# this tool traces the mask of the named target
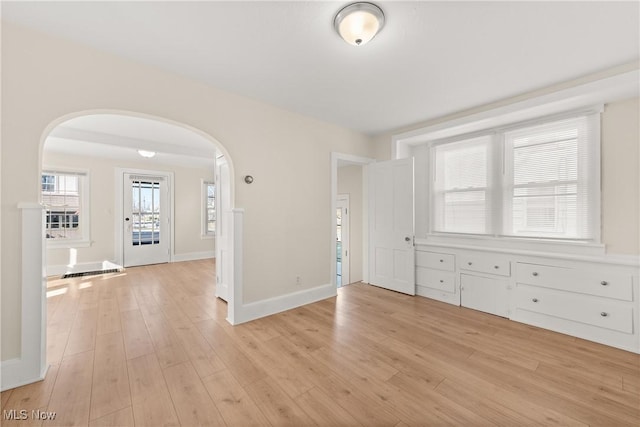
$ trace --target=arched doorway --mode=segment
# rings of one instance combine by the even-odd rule
[[[62,117],[51,123],[43,134],[40,150],[42,185],[53,185],[63,173],[47,162],[49,152],[54,151],[62,155],[69,151],[95,160],[83,162],[82,166],[71,170],[71,184],[65,184],[65,190],[78,189],[83,176],[96,180],[92,168],[111,168],[110,179],[114,189],[119,189],[120,193],[108,189],[108,184],[98,186],[106,194],[90,194],[91,199],[106,197],[112,200],[102,205],[105,212],[112,206],[110,215],[92,215],[93,228],[97,227],[96,222],[105,221],[101,229],[111,229],[111,243],[102,245],[100,258],[93,261],[113,260],[119,265],[124,265],[126,255],[123,228],[124,221],[134,222],[134,217],[125,216],[122,200],[130,189],[123,185],[123,179],[131,179],[141,193],[140,186],[158,184],[158,195],[165,175],[169,189],[168,197],[174,207],[166,208],[170,219],[174,221],[176,208],[175,185],[172,173],[167,173],[167,169],[156,162],[161,159],[165,164],[178,163],[182,169],[209,169],[210,175],[201,175],[198,192],[204,202],[203,209],[190,222],[200,223],[202,232],[200,238],[206,239],[213,228],[215,238],[216,272],[216,289],[226,289],[215,294],[228,302],[227,308],[231,315],[233,308],[233,232],[231,211],[234,206],[233,177],[233,163],[225,148],[214,138],[198,129],[167,119],[131,112],[98,110],[79,112]],[[175,222],[171,223],[170,231],[157,231],[154,227],[162,221],[154,212],[150,218],[145,218],[138,212],[137,220],[139,247],[152,247],[156,241],[165,241],[158,233],[167,233],[169,262],[185,260],[189,256],[208,253],[196,248],[186,255],[175,250],[175,242],[180,238]],[[77,203],[67,211],[51,212],[46,216],[45,231],[51,234],[54,230],[61,235],[75,233],[78,242],[82,242],[82,222],[78,217],[83,211]],[[214,185],[213,197],[225,203],[217,206],[216,223],[212,228],[206,209],[207,186]],[[82,254],[84,247],[65,250],[68,258]],[[139,151],[155,152],[154,160],[140,157]],[[131,167],[132,158],[148,167]],[[47,234],[43,233],[43,247],[47,246]],[[94,235],[88,239],[95,250]],[[43,259],[43,268],[47,268],[47,262]],[[125,163],[127,167],[114,167]]]

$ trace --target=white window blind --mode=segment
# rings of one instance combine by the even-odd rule
[[[492,213],[491,188],[491,145],[492,137],[488,135],[434,146],[432,152],[434,160],[434,206],[433,227],[434,231],[477,234],[485,234],[490,233]]]
[[[515,237],[600,242],[600,167],[599,163],[600,133],[600,112],[591,112],[524,123],[502,128],[487,129],[484,136],[476,136],[449,142],[434,143],[431,147],[433,179],[431,190],[431,232],[485,235],[496,237]]]
[[[594,168],[595,140],[598,136],[597,116],[592,115],[552,122],[505,132],[504,212],[504,234],[510,236],[536,237],[590,240],[594,238],[594,186],[599,185]]]

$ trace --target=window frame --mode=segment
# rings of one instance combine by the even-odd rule
[[[43,167],[40,174],[39,189],[39,194],[40,202],[44,209],[43,234],[47,248],[66,248],[89,247],[91,243],[90,231],[91,229],[91,213],[90,190],[91,186],[89,170],[55,167]],[[78,178],[78,190],[79,204],[78,227],[80,234],[80,238],[47,238],[46,233],[48,229],[46,220],[49,210],[44,203],[44,194],[42,177],[46,175],[74,176]]]
[[[216,235],[216,230],[218,225],[217,210],[217,198],[216,189],[217,187],[215,181],[209,180],[201,179],[201,239],[214,239]],[[208,206],[208,186],[214,186],[214,205],[213,210],[215,214],[214,224],[215,223],[214,231],[212,232],[208,230],[208,222],[209,224],[208,216],[210,208]]]
[[[459,240],[506,242],[518,242],[538,244],[565,244],[570,246],[577,245],[583,246],[588,245],[602,247],[601,238],[601,167],[600,163],[601,147],[601,136],[600,129],[603,109],[601,105],[590,108],[545,116],[529,120],[493,127],[470,133],[457,135],[425,142],[429,169],[427,175],[427,213],[430,217],[427,223],[427,238],[448,241]],[[586,168],[586,173],[591,184],[588,188],[588,202],[587,213],[590,223],[591,238],[556,238],[544,236],[532,236],[510,235],[505,233],[506,222],[502,219],[507,211],[505,204],[509,187],[505,170],[507,161],[505,133],[558,121],[585,116],[593,128],[592,137],[584,149],[591,151],[586,162],[582,167]],[[436,190],[433,185],[436,174],[436,161],[433,149],[438,146],[472,139],[486,134],[493,134],[492,149],[492,161],[488,163],[488,171],[487,194],[491,196],[492,219],[489,233],[484,234],[446,231],[436,230]],[[578,162],[582,161],[578,155]]]

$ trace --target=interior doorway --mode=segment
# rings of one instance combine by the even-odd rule
[[[374,162],[373,159],[339,153],[332,153],[331,196],[331,271],[332,283],[338,288],[351,283],[368,281],[368,214],[367,210],[368,190],[367,177],[368,169],[367,165]],[[338,225],[340,221],[341,229],[346,226],[343,211],[338,211],[339,207],[342,208],[346,207],[348,234],[348,241],[343,250],[344,241],[339,243],[338,234]],[[344,196],[339,201],[339,195],[348,196],[348,205],[344,206]]]
[[[337,199],[336,208],[336,283],[338,288],[351,283],[350,278],[350,274],[349,235],[350,225],[349,214],[349,194],[340,194]]]

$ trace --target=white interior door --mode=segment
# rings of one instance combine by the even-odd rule
[[[125,173],[123,180],[123,215],[124,229],[123,241],[124,247],[123,254],[125,267],[162,263],[170,262],[170,228],[168,176],[155,176]]]
[[[369,166],[369,282],[374,285],[415,296],[414,216],[414,189],[413,158],[403,159],[374,163]]]
[[[216,159],[216,189],[217,193],[216,202],[217,203],[216,210],[217,215],[216,224],[216,296],[228,302],[229,292],[229,284],[232,265],[232,257],[230,253],[231,223],[231,197],[230,172],[228,163],[225,157],[221,156]]]
[[[350,223],[349,218],[349,195],[338,195],[336,206],[336,281],[337,287],[341,287],[350,283],[350,272],[349,227]]]

